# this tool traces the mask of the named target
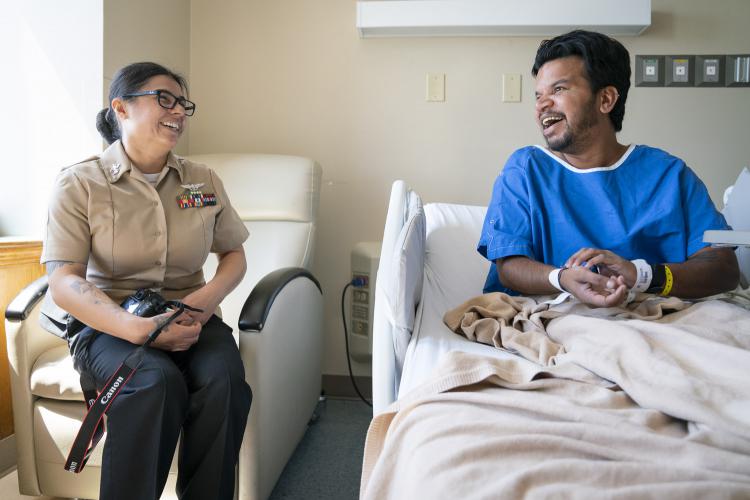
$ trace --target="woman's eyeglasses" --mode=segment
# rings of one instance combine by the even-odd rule
[[[169,110],[174,109],[177,104],[179,104],[183,107],[186,116],[191,116],[195,113],[196,104],[181,96],[179,97],[166,90],[160,90],[143,91],[136,93],[123,95],[122,98],[130,98],[149,95],[156,95],[158,104],[162,107]]]

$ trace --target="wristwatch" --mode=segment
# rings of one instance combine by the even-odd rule
[[[663,291],[666,281],[666,273],[664,264],[651,264],[652,272],[652,278],[650,286],[645,292],[652,293],[660,293]]]

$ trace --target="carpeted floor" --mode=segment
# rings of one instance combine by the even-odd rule
[[[329,399],[319,405],[319,419],[310,426],[282,474],[271,495],[270,500],[322,499],[329,500],[356,500],[359,494],[359,485],[366,432],[372,417],[372,409],[359,400]]]

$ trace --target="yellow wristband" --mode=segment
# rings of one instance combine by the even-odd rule
[[[660,293],[661,296],[668,296],[672,289],[674,281],[672,272],[669,267],[665,265],[664,267],[665,273],[665,284],[663,289]]]

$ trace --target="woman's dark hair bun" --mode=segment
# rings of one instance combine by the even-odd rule
[[[96,127],[102,137],[106,140],[108,144],[111,144],[120,138],[116,123],[113,125],[108,119],[111,113],[108,114],[109,108],[104,108],[96,115]]]

